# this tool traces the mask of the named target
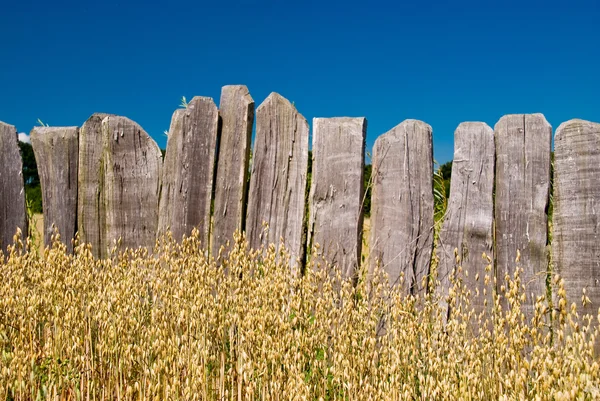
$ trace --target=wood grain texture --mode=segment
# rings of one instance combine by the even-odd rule
[[[370,265],[372,271],[377,263],[387,272],[391,286],[401,285],[402,292],[414,294],[423,293],[427,287],[433,241],[433,215],[434,211],[433,192],[433,181],[432,129],[428,124],[417,120],[406,120],[376,140],[373,152],[373,176],[370,253]]]
[[[363,215],[362,206],[363,194],[364,156],[367,122],[365,118],[314,118],[313,123],[313,154],[312,177],[310,196],[310,216],[308,226],[308,238],[309,250],[319,244],[319,257],[339,268],[344,278],[352,278],[356,276],[361,254]]]
[[[589,314],[595,317],[600,306],[600,243],[599,239],[600,225],[600,124],[581,120],[571,120],[560,125],[555,134],[554,185],[553,236],[552,240],[553,262],[555,271],[564,279],[568,305],[574,302],[580,315]],[[583,306],[581,302],[584,288],[591,303]]]
[[[220,104],[221,129],[215,188],[213,227],[211,238],[211,254],[217,258],[220,248],[233,240],[233,234],[238,230],[243,230],[244,224],[248,179],[248,171],[252,131],[254,116],[254,102],[246,86],[240,85],[231,85],[222,88]]]
[[[507,273],[513,276],[517,265],[524,269],[520,279],[525,288],[526,300],[523,304],[522,309],[527,319],[533,317],[535,297],[546,295],[545,283],[548,264],[547,243],[547,216],[546,211],[549,199],[550,163],[552,128],[542,114],[504,115],[494,127],[496,148],[495,185],[495,222],[497,285],[501,286]],[[517,251],[520,251],[520,262],[516,263]]]
[[[102,135],[101,124],[103,119],[109,115],[104,113],[93,113],[80,129],[79,136],[78,191],[77,211],[78,233],[82,242],[89,243],[92,247],[92,253],[96,258],[104,256],[103,251],[106,245],[102,243],[105,218],[104,202],[102,201],[104,180],[102,163],[103,157]]]
[[[155,242],[158,223],[160,180],[162,169],[162,157],[159,147],[139,125],[126,117],[108,116],[102,120],[104,186],[104,197],[106,216],[106,224],[102,243],[111,248],[120,238],[122,247],[131,248],[145,247],[151,249]]]
[[[256,136],[252,161],[246,230],[250,246],[256,249],[263,245],[274,244],[278,247],[281,239],[290,253],[290,260],[293,271],[299,264],[304,247],[302,239],[305,207],[305,193],[307,181],[309,127],[306,120],[287,99],[276,93],[272,93],[256,110]],[[268,224],[268,231],[264,230],[263,223]]]
[[[493,196],[495,153],[494,132],[487,124],[479,122],[466,122],[459,125],[454,134],[454,157],[452,167],[450,194],[445,218],[440,232],[437,253],[439,257],[438,268],[439,291],[443,300],[440,304],[447,308],[447,304],[444,299],[448,296],[453,268],[462,267],[462,274],[455,274],[454,278],[460,278],[473,295],[471,305],[478,314],[484,310],[490,311],[493,304],[493,281],[495,276],[493,266]],[[456,264],[455,250],[460,259]],[[483,254],[490,258],[490,262],[483,258]],[[483,306],[486,299],[488,306]]]
[[[72,243],[77,227],[78,166],[79,154],[78,156],[79,127],[35,127],[31,132],[31,142],[34,152],[40,178],[43,204],[45,245],[50,245],[55,225],[62,240],[70,253],[73,249]]]
[[[22,159],[19,149],[17,131],[15,127],[0,121],[0,223],[0,250],[6,254],[7,247],[13,243],[13,238],[19,228],[25,238],[27,234],[27,223],[24,184],[22,169]]]
[[[210,224],[211,202],[219,117],[217,108],[212,98],[204,97],[194,97],[186,109],[179,109],[173,114],[165,157],[163,171],[162,187],[159,212],[159,234],[164,232],[169,228],[176,240],[180,240],[184,235],[189,236],[194,228],[199,229],[201,244],[208,249]]]

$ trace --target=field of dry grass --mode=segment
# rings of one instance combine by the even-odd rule
[[[524,296],[519,276],[510,279],[504,292],[494,295],[493,306],[478,316],[469,307],[473,295],[457,280],[450,294],[454,311],[446,323],[435,296],[409,297],[390,290],[382,273],[377,272],[369,279],[363,271],[355,287],[326,266],[311,266],[303,277],[292,277],[283,255],[272,248],[254,253],[240,240],[227,257],[217,260],[207,259],[195,237],[179,245],[167,239],[158,244],[153,257],[145,251],[129,252],[101,261],[95,260],[86,246],[78,246],[74,255],[68,255],[61,245],[39,253],[22,253],[17,249],[0,268],[0,400],[87,399],[118,400],[417,400],[474,399],[591,400],[600,398],[600,369],[592,345],[599,332],[589,328],[590,321],[577,315],[575,306],[566,302],[559,277],[553,281],[560,298],[553,309],[540,300],[534,320],[526,322],[519,308]],[[473,321],[483,328],[496,326],[496,330],[483,329],[475,336]],[[500,297],[506,297],[511,308],[502,311]]]

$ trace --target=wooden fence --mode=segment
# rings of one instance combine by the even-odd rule
[[[46,244],[55,225],[68,248],[75,233],[91,244],[95,256],[103,258],[118,239],[123,247],[152,247],[157,236],[169,229],[178,240],[198,227],[205,249],[216,257],[237,230],[244,229],[252,247],[282,241],[292,254],[291,268],[297,273],[311,249],[319,243],[318,256],[338,265],[345,277],[354,277],[361,262],[364,193],[363,176],[367,121],[363,118],[316,118],[313,123],[313,157],[311,181],[308,175],[309,125],[292,103],[274,92],[256,109],[256,136],[252,154],[250,150],[255,111],[254,102],[245,86],[224,86],[219,109],[211,98],[197,97],[173,114],[164,163],[158,146],[138,124],[120,115],[94,114],[80,127],[36,127],[30,132],[42,184]],[[569,120],[557,129],[555,139],[553,239],[550,248],[548,212],[551,180],[551,127],[541,113],[503,116],[493,129],[481,122],[461,123],[456,131],[451,191],[446,215],[434,245],[434,220],[432,128],[422,121],[406,120],[376,140],[373,153],[372,210],[368,265],[372,269],[379,262],[389,275],[392,285],[401,285],[404,293],[421,294],[430,287],[432,250],[436,249],[441,294],[447,294],[451,276],[462,265],[466,286],[480,295],[474,306],[479,310],[490,306],[490,294],[483,291],[483,281],[495,280],[499,287],[505,275],[514,273],[517,266],[523,269],[522,280],[526,290],[525,314],[531,317],[535,300],[532,294],[543,295],[550,271],[561,273],[569,298],[580,301],[584,288],[589,301],[583,312],[596,313],[600,304],[600,125],[582,120]],[[25,231],[27,224],[21,166],[15,128],[0,122],[0,185],[0,246],[5,252],[18,226]]]

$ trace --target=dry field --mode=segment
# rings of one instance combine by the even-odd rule
[[[384,275],[377,271],[371,278],[362,272],[356,286],[342,280],[326,266],[311,266],[303,277],[293,277],[282,253],[270,248],[257,253],[249,250],[240,238],[226,258],[207,260],[195,236],[178,245],[166,238],[159,243],[151,256],[147,251],[127,252],[102,261],[94,260],[88,248],[79,245],[74,255],[68,255],[60,244],[39,253],[16,250],[0,268],[0,400],[474,400],[564,400],[600,398],[600,369],[592,345],[598,331],[589,328],[590,319],[577,316],[575,305],[567,303],[559,276],[554,281],[559,296],[553,308],[539,301],[535,318],[526,322],[519,308],[524,296],[519,276],[510,278],[505,291],[495,295],[489,310],[476,317],[469,307],[473,295],[457,280],[451,292],[452,314],[446,323],[435,297],[413,298],[389,290]],[[501,310],[501,297],[507,297],[510,310]],[[493,327],[497,330],[482,329],[475,336],[474,325]]]

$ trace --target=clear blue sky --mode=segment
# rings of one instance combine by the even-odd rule
[[[378,136],[407,118],[422,119],[434,128],[434,157],[441,163],[453,158],[453,132],[461,121],[484,121],[493,126],[502,114],[543,112],[554,128],[572,117],[600,122],[600,2],[596,1],[449,1],[445,2],[309,1],[190,1],[165,2],[4,0],[0,20],[0,120],[17,126],[19,132],[29,132],[39,118],[51,125],[81,125],[93,111],[124,115],[140,123],[164,148],[171,116],[183,96],[211,96],[218,105],[221,86],[229,84],[246,84],[258,106],[273,90],[288,98],[311,123],[313,117],[364,116],[368,119],[368,149]]]

